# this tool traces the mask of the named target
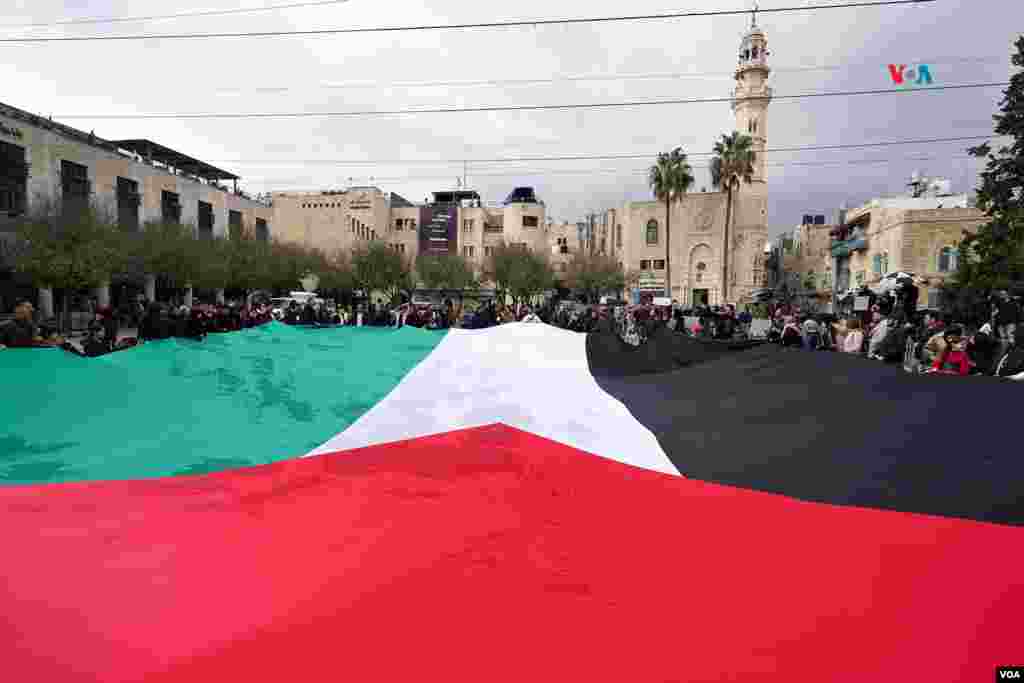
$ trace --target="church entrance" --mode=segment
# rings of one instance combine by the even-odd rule
[[[692,306],[707,306],[709,303],[709,289],[692,289]]]

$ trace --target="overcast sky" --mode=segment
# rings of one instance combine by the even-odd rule
[[[147,138],[237,173],[249,191],[339,188],[369,182],[419,202],[433,190],[453,188],[463,163],[414,163],[425,160],[592,154],[653,154],[680,144],[693,155],[698,191],[708,183],[706,155],[718,135],[734,129],[727,102],[579,111],[428,114],[355,118],[212,120],[105,120],[70,117],[101,114],[331,111],[574,103],[729,96],[739,43],[751,18],[727,17],[513,29],[405,32],[302,38],[272,38],[83,43],[0,44],[0,100],[54,118],[107,139]],[[1019,0],[940,0],[922,5],[762,14],[758,21],[768,37],[775,94],[889,88],[888,63],[930,63],[935,85],[1007,81],[1013,40],[1024,28],[1024,3]],[[697,0],[691,5],[673,5],[667,0],[486,3],[458,0],[364,0],[259,13],[97,24],[27,27],[17,25],[83,18],[128,17],[285,4],[294,0],[6,0],[0,20],[1,36],[260,31],[601,16],[750,7],[750,0]],[[776,153],[769,155],[769,226],[773,235],[796,224],[805,213],[834,215],[839,205],[902,192],[912,170],[949,177],[957,191],[973,187],[980,164],[965,155],[966,142],[826,152]],[[988,134],[1002,90],[992,89],[776,101],[769,108],[768,147],[842,144]],[[469,184],[488,200],[501,200],[513,186],[534,186],[554,219],[575,221],[587,213],[650,197],[643,173],[647,160],[469,163]],[[597,79],[527,84],[466,84],[470,82],[582,77]],[[766,2],[762,6],[813,4],[810,0]],[[686,74],[676,78],[636,78],[659,74]],[[348,164],[359,159],[401,163]]]

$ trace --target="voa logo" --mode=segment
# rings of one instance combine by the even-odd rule
[[[998,674],[999,680],[1021,680],[1021,671],[1018,669],[999,669]]]
[[[929,85],[933,83],[929,65],[923,64],[908,67],[904,65],[889,64],[888,68],[892,81],[895,85],[906,86],[912,86]]]

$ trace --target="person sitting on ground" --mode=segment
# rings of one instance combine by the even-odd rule
[[[846,353],[857,354],[861,353],[864,342],[864,334],[861,328],[861,321],[856,318],[852,318],[846,321],[846,325],[847,331],[843,338],[843,344],[840,350]]]
[[[878,351],[890,330],[888,319],[884,319],[877,310],[872,317],[872,326],[869,333],[869,339],[868,358],[880,360],[882,356],[879,356]]]
[[[802,325],[804,349],[812,351],[817,350],[821,339],[819,323],[811,316],[807,316]]]
[[[887,324],[888,331],[876,351],[876,355],[886,363],[901,362],[904,358],[906,351],[907,324],[901,313],[897,313],[889,317]]]
[[[941,325],[939,326],[931,325],[931,329],[936,330],[928,339],[925,343],[921,351],[922,361],[927,365],[932,365],[938,357],[942,355],[946,350],[945,331]]]
[[[64,340],[57,339],[48,341],[43,337],[39,328],[34,322],[34,308],[29,301],[21,301],[15,308],[13,320],[0,327],[0,346],[13,348],[46,347],[58,345]]]
[[[934,361],[931,371],[935,373],[967,376],[970,371],[970,360],[965,348],[962,329],[958,326],[951,326],[944,334],[946,347],[940,356]]]
[[[833,347],[836,351],[842,352],[845,347],[845,336],[850,332],[849,321],[845,318],[841,318],[832,323],[831,327],[832,331]]]
[[[986,323],[968,340],[965,349],[975,368],[982,374],[990,374],[994,372],[1000,349],[999,341],[993,333],[992,324]]]
[[[791,317],[787,318],[781,336],[781,345],[784,347],[802,347],[804,343],[803,335],[795,317]]]

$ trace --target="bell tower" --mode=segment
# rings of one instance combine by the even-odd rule
[[[756,23],[757,8],[756,4],[752,14],[751,27],[742,39],[739,54],[739,62],[735,72],[736,83],[732,103],[732,108],[736,118],[736,130],[741,134],[751,137],[756,157],[753,179],[755,183],[766,183],[764,151],[766,145],[768,128],[767,109],[772,96],[772,90],[768,85],[770,70],[768,63],[769,52],[765,35]]]

